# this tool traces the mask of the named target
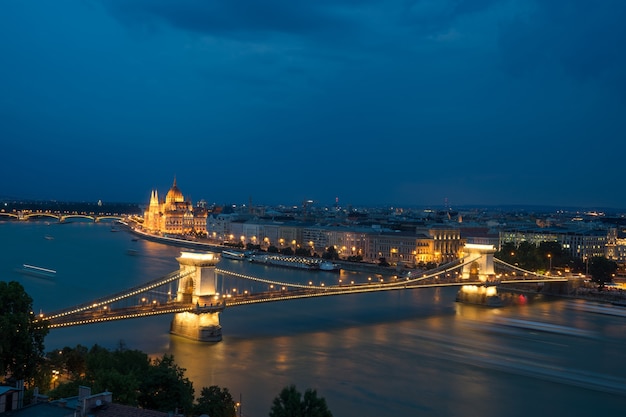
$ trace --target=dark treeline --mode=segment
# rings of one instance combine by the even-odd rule
[[[64,398],[75,396],[80,386],[90,386],[93,392],[111,392],[115,403],[166,412],[177,412],[186,416],[208,415],[214,417],[236,417],[240,404],[235,402],[228,388],[213,386],[201,388],[199,397],[195,398],[192,382],[185,375],[185,369],[178,366],[174,361],[174,357],[166,354],[159,358],[151,359],[141,351],[127,349],[122,342],[114,351],[95,345],[90,350],[80,344],[73,348],[67,347],[49,352],[46,356],[48,369],[53,379],[53,388],[47,394],[52,398]],[[318,397],[315,390],[307,389],[303,395],[292,385],[283,389],[273,401],[269,413],[271,417],[332,417],[324,398]]]

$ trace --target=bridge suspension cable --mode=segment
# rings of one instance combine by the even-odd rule
[[[111,295],[99,298],[90,302],[84,303],[58,311],[52,313],[46,317],[49,320],[99,307],[115,302],[149,291],[153,289],[193,274],[193,270],[182,273],[178,270],[154,280]]]
[[[511,270],[535,277],[544,281],[549,280],[558,281],[562,281],[566,278],[560,277],[556,277],[548,275],[538,273],[523,269],[518,266],[511,264],[494,257],[494,263],[505,267]]]
[[[359,287],[364,288],[371,285],[374,288],[403,286],[436,277],[443,273],[447,273],[458,269],[479,259],[481,257],[475,257],[465,260],[456,260],[447,264],[440,266],[436,271],[429,274],[414,278],[407,278],[406,280],[383,283],[363,284]],[[324,290],[340,288],[346,288],[340,285],[321,285],[294,283],[272,280],[234,272],[216,268],[216,272],[247,280],[285,287],[305,289],[313,289]]]

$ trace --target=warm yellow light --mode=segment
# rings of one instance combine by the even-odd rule
[[[197,260],[202,261],[209,261],[214,259],[215,255],[214,253],[209,253],[211,252],[205,253],[183,252],[181,252],[181,254],[180,258],[185,259]]]
[[[466,245],[465,243],[465,248],[469,249],[484,250],[495,250],[495,249],[494,245],[482,244],[477,244],[467,243]]]

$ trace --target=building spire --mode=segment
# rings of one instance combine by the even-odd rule
[[[158,193],[156,189],[152,190],[150,201],[150,206],[157,206],[157,208],[159,203],[158,198]]]

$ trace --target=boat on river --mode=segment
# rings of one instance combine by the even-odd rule
[[[319,264],[319,269],[323,271],[337,272],[341,269],[339,265],[335,263],[327,261],[321,261]]]
[[[36,266],[27,264],[23,264],[22,268],[17,269],[17,272],[26,275],[30,275],[42,278],[53,279],[56,275],[56,271],[51,269]]]
[[[225,250],[221,252],[223,258],[237,260],[243,260],[246,258],[246,254],[243,252],[239,252]]]
[[[339,271],[340,269],[338,265],[318,258],[314,258],[298,256],[294,256],[275,254],[255,254],[248,258],[250,262],[262,263],[270,265],[280,266],[307,270],[320,271]]]

